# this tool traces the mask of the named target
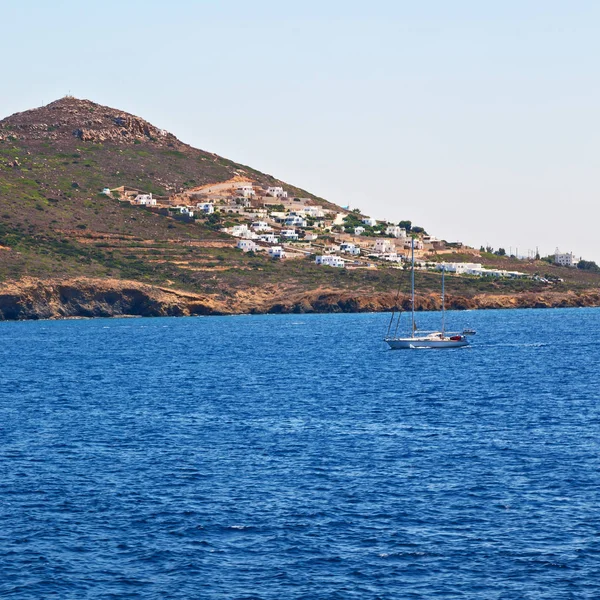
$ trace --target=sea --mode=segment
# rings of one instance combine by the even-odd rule
[[[600,599],[600,309],[575,309],[448,312],[451,325],[477,329],[470,348],[436,350],[389,350],[383,340],[390,314],[275,315],[222,317],[112,319],[0,323],[0,598],[30,599],[421,599]],[[439,327],[439,313],[421,313],[417,321],[420,328]]]

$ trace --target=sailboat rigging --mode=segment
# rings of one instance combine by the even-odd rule
[[[441,331],[418,332],[415,320],[415,268],[414,245],[414,237],[411,242],[411,334],[407,337],[397,336],[397,332],[399,325],[401,311],[400,311],[396,328],[393,335],[390,335],[394,317],[393,312],[388,330],[384,340],[392,349],[412,349],[435,348],[453,348],[467,346],[469,343],[466,332],[458,333],[446,333],[445,292],[445,268],[442,268],[442,296],[441,294],[442,315]],[[471,330],[470,334],[475,333]]]

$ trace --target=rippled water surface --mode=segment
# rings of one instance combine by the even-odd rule
[[[600,387],[599,383],[600,309],[455,312],[450,321],[479,330],[470,349],[389,351],[381,339],[389,317],[382,315],[307,315],[0,323],[0,598],[204,598],[208,599],[381,598],[600,598]],[[423,328],[438,315],[420,315]]]

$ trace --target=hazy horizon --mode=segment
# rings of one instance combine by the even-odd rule
[[[409,219],[438,237],[475,246],[490,245],[526,255],[537,246],[543,256],[557,248],[600,262],[600,245],[595,237],[597,152],[599,80],[595,60],[600,42],[596,35],[600,6],[587,2],[506,2],[499,6],[433,1],[416,6],[405,2],[306,2],[297,7],[268,1],[176,2],[166,5],[155,1],[82,5],[70,0],[54,6],[35,1],[2,7],[9,27],[0,42],[5,57],[3,93],[0,97],[0,118],[48,103],[68,94],[131,112],[175,134],[182,141],[266,172],[336,203],[357,208],[376,218],[394,220]]]

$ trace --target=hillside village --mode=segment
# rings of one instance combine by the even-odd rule
[[[202,222],[231,236],[233,244],[243,253],[264,253],[273,259],[290,260],[311,258],[319,266],[352,269],[375,269],[382,263],[403,269],[410,260],[413,244],[415,253],[416,266],[420,269],[441,270],[459,275],[502,278],[535,278],[543,280],[539,275],[529,275],[520,271],[486,268],[477,262],[454,262],[444,260],[444,256],[456,253],[471,254],[475,260],[479,253],[460,242],[449,242],[435,238],[406,220],[398,224],[379,220],[363,215],[357,210],[352,211],[323,205],[314,199],[293,197],[282,186],[262,186],[238,176],[226,182],[199,186],[167,196],[158,196],[131,187],[105,188],[103,194],[179,220]],[[563,266],[576,266],[578,261],[573,254],[562,254],[557,250],[554,263]]]

